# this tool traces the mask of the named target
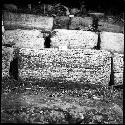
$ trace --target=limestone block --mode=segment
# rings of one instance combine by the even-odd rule
[[[53,17],[45,17],[38,15],[28,14],[20,13],[6,12],[6,10],[3,14],[3,17],[5,29],[17,29],[21,28],[28,29],[33,29],[48,30],[46,31],[50,30],[48,31],[52,30],[53,24]]]
[[[6,44],[13,44],[11,43],[16,44],[13,46],[19,47],[34,48],[39,49],[44,48],[44,40],[43,35],[40,31],[36,30],[22,30],[19,29],[15,30],[7,30],[5,31],[3,43]]]
[[[61,17],[55,17],[54,20],[53,29],[68,29],[69,21],[69,17],[63,16],[59,16]]]
[[[113,71],[116,73],[123,73],[124,65],[124,55],[122,54],[114,53],[113,60]]]
[[[113,52],[114,53],[115,52],[120,53],[124,53],[124,34],[123,33],[119,33],[107,32],[102,32],[100,36],[101,40],[101,46],[100,44],[101,48],[102,49],[107,50]]]
[[[60,29],[55,29],[54,31],[53,29],[51,40],[51,47],[54,48],[52,47],[57,48],[59,48],[59,46],[66,46],[71,49],[73,48],[74,49],[80,49],[78,48],[82,49],[87,48],[87,49],[92,48],[97,45],[98,35],[96,33],[89,31],[72,30]]]
[[[88,26],[89,27],[91,24],[92,26],[92,18],[90,17],[83,17],[85,18],[79,17],[75,17],[71,19],[71,26],[70,24],[69,29],[75,29],[79,28],[83,30],[86,30]]]
[[[115,25],[108,22],[100,21],[99,20],[99,25],[101,25],[97,28],[101,31],[111,32],[118,33],[124,33],[124,23],[123,26],[119,25],[117,25],[115,23]]]
[[[58,79],[64,81],[68,81],[77,82],[77,81],[85,83],[100,83],[107,86],[110,80],[111,66],[111,57],[110,53],[106,51],[92,50],[88,49],[84,50],[80,49],[73,49],[61,50],[52,48],[39,50],[26,48],[21,48],[19,52],[19,55],[21,59],[19,69],[19,77],[24,80],[40,80],[44,79],[49,80]]]
[[[14,55],[14,48],[8,47],[6,47],[2,46],[2,79],[4,77],[8,77],[9,75],[10,63],[13,59]]]

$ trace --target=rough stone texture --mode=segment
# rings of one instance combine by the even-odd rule
[[[69,21],[69,17],[63,16],[59,17],[55,17],[54,20],[53,29],[68,29]]]
[[[124,63],[124,55],[122,54],[114,53],[113,60],[113,64],[114,78],[114,83],[115,85],[119,85],[123,84],[123,77]]]
[[[113,60],[113,69],[115,73],[122,72],[123,72],[124,64],[124,55],[122,54],[114,53]]]
[[[47,30],[51,30],[53,26],[53,17],[44,17],[39,15],[27,14],[18,13],[6,12],[6,10],[3,14],[3,17],[5,29],[11,29],[16,28],[16,29],[18,28],[19,30],[19,26],[21,28],[36,29]]]
[[[101,26],[98,27],[100,31],[104,31],[118,33],[124,33],[124,26],[116,25],[112,24],[108,22],[99,21],[99,25]]]
[[[120,53],[124,53],[124,34],[120,33],[107,32],[103,32],[100,34],[101,42],[101,46],[100,44],[101,48],[102,49],[107,50],[113,52],[113,53],[116,52]]]
[[[83,17],[85,18],[79,17],[74,17],[73,19],[72,17],[71,24],[69,27],[69,29],[75,29],[79,28],[83,30],[86,30],[88,26],[89,27],[91,24],[92,26],[92,18],[90,17]]]
[[[6,47],[2,46],[2,79],[4,77],[8,77],[9,75],[10,62],[13,60],[14,54],[14,48],[8,47]]]
[[[114,85],[123,85],[123,72],[119,73],[114,73]]]
[[[98,35],[96,33],[89,31],[72,30],[70,30],[60,29],[56,29],[52,32],[51,43],[51,47],[54,48],[59,48],[59,46],[66,46],[71,49],[73,48],[74,49],[80,49],[78,48],[82,49],[87,48],[87,49],[92,48],[97,45]]]
[[[4,34],[4,37],[3,44],[13,44],[11,43],[15,44],[14,46],[18,47],[22,48],[20,47],[26,48],[24,47],[29,48],[34,48],[39,49],[44,48],[44,40],[43,35],[40,31],[36,30],[22,30],[18,29],[16,30],[6,30]]]
[[[76,82],[77,81],[81,81],[87,83],[100,83],[100,82],[105,85],[107,85],[109,81],[110,77],[111,69],[111,62],[110,53],[106,51],[92,50],[87,49],[85,50],[69,49],[66,51],[55,49],[45,49],[41,50],[29,49],[22,48],[21,50],[20,48],[19,54],[21,57],[20,67],[19,72],[19,77],[22,79],[34,79],[38,80],[45,79],[49,80],[49,79],[53,80],[53,79]]]

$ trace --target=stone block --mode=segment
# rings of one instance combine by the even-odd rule
[[[114,53],[113,58],[113,71],[116,73],[123,73],[124,65],[124,55],[122,54]]]
[[[123,72],[121,73],[114,73],[114,85],[123,85]]]
[[[103,85],[108,85],[109,81],[110,81],[111,65],[111,57],[110,53],[106,51],[92,50],[88,49],[84,50],[79,49],[73,49],[61,50],[52,48],[48,49],[37,50],[35,49],[21,48],[19,52],[19,55],[21,59],[19,69],[19,77],[24,80],[29,80],[34,81],[32,80],[37,80],[39,81],[43,79],[50,80],[58,79],[63,82],[64,81],[80,82],[85,83],[89,83],[93,84],[100,83]]]
[[[124,52],[124,34],[123,33],[119,33],[107,32],[103,32],[100,34],[101,42],[101,46],[100,44],[101,48],[101,49],[106,50],[107,50],[114,53],[115,52],[123,54]]]
[[[3,17],[5,29],[17,29],[21,28],[26,29],[38,29],[48,31],[52,30],[53,24],[53,17],[45,17],[38,15],[28,14],[20,13],[6,12],[7,11],[3,12]]]
[[[71,19],[71,23],[69,27],[69,29],[80,29],[84,30],[88,29],[89,26],[92,25],[92,18],[90,17],[83,17],[85,18],[79,17],[75,17]]]
[[[85,48],[87,49],[92,48],[96,46],[97,46],[98,35],[96,33],[89,31],[72,30],[61,29],[55,29],[54,31],[53,29],[51,40],[51,47],[54,48],[59,48],[59,46],[67,46],[67,48],[73,49],[71,48],[78,49],[85,49]]]
[[[61,17],[55,17],[54,20],[53,29],[68,29],[69,21],[69,17],[63,16],[59,16]]]
[[[24,47],[29,48],[34,48],[39,49],[44,48],[44,40],[43,35],[40,31],[36,30],[22,30],[19,29],[15,30],[6,30],[4,36],[3,44],[14,44],[15,47],[19,47],[22,48],[20,47],[26,48]]]
[[[10,63],[13,59],[14,55],[14,48],[8,47],[6,47],[2,46],[2,79],[4,77],[8,77],[9,75]]]
[[[108,22],[99,21],[99,25],[101,25],[97,28],[101,31],[111,32],[118,33],[124,33],[124,26],[119,25],[115,25]]]

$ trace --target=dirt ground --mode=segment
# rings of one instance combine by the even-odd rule
[[[94,123],[95,124],[99,123],[104,124],[122,124],[123,122],[123,92],[122,88],[115,88],[113,89],[104,87],[100,85],[86,85],[79,87],[73,87],[53,86],[49,86],[47,83],[47,86],[43,85],[42,83],[18,82],[12,79],[3,79],[2,82],[1,105],[1,123],[27,123],[50,124],[68,124],[73,123],[86,124],[90,124]]]

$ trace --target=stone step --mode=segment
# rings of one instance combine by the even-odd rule
[[[55,48],[59,48],[59,46],[66,46],[71,49],[80,49],[78,48],[82,49],[87,48],[87,49],[92,48],[97,45],[98,37],[98,35],[96,33],[89,31],[72,30],[61,29],[55,29],[54,31],[53,29],[51,40],[51,46]]]
[[[114,53],[115,52],[123,54],[124,52],[124,34],[123,33],[119,33],[107,32],[101,32],[100,36],[101,40],[101,46],[100,44],[101,48],[101,49],[110,51]]]
[[[52,48],[48,49],[39,50],[33,49],[32,49],[23,48],[19,49],[19,55],[21,59],[20,63],[19,64],[19,77],[24,80],[35,80],[33,79],[40,80],[44,79],[49,80],[58,79],[62,81],[73,81],[71,82],[81,81],[85,83],[100,83],[106,85],[108,85],[110,79],[111,67],[111,56],[109,52],[105,51],[89,50],[90,49],[84,50],[71,50],[69,49],[65,51],[66,50],[50,49]]]
[[[53,24],[53,17],[45,17],[38,15],[28,14],[20,13],[16,13],[4,11],[3,13],[3,17],[5,29],[17,29],[21,28],[26,29],[36,29],[48,31],[52,30]]]
[[[24,30],[18,29],[16,30],[6,30],[4,34],[3,44],[12,44],[16,47],[25,48],[34,48],[39,49],[44,48],[44,41],[45,41],[43,37],[43,33],[42,33],[38,30]]]

